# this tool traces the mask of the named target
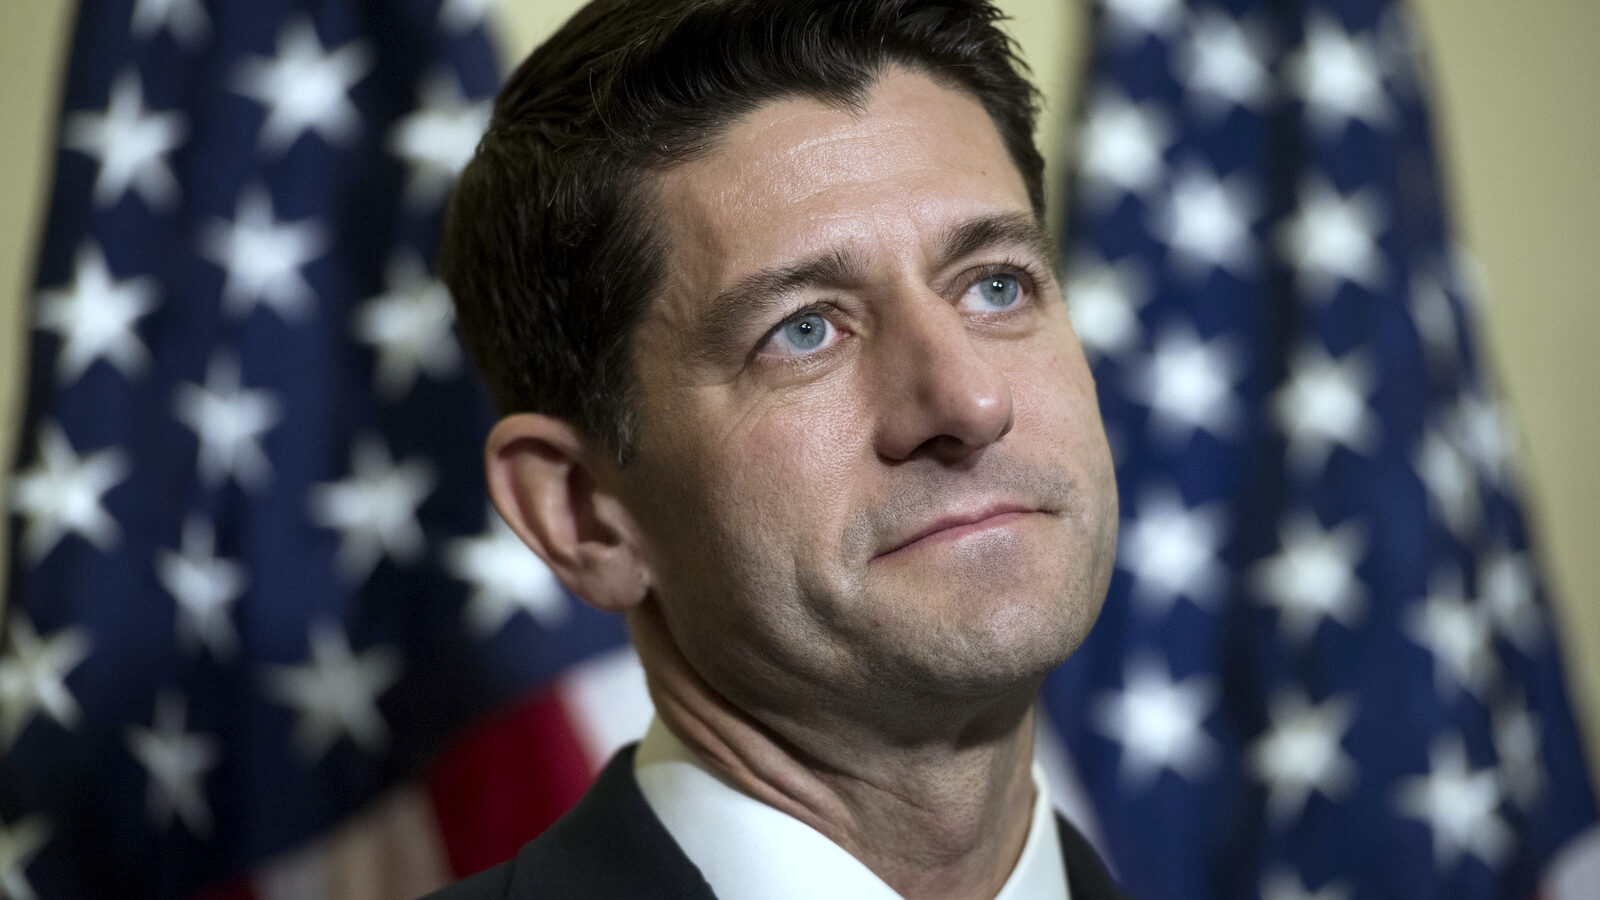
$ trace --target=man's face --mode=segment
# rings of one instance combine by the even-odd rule
[[[1076,649],[1098,613],[1110,572],[1117,520],[1113,474],[1089,373],[1069,322],[1022,180],[980,103],[918,74],[895,70],[874,87],[864,111],[841,110],[807,98],[766,104],[731,128],[707,154],[661,175],[656,190],[669,259],[668,283],[636,332],[638,455],[620,475],[620,494],[640,526],[654,590],[675,641],[701,676],[749,712],[785,714],[820,706],[840,715],[882,715],[884,706],[914,700],[983,699],[1028,686]]]

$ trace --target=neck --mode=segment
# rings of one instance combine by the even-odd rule
[[[906,898],[989,897],[997,893],[1013,869],[1026,841],[1033,809],[1031,702],[1012,701],[950,717],[945,727],[927,728],[912,742],[865,723],[832,716],[759,715],[739,708],[701,679],[677,650],[653,604],[647,603],[630,614],[630,625],[645,666],[651,693],[662,722],[699,758],[736,788],[806,823],[853,855]]]

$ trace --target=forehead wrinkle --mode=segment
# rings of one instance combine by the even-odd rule
[[[1025,247],[1054,268],[1055,248],[1040,225],[1030,220],[1019,173],[1014,175],[1019,203],[993,206],[994,196],[966,214],[973,220],[949,225],[948,210],[927,209],[927,192],[938,192],[953,162],[937,151],[941,145],[913,132],[890,154],[881,145],[914,124],[901,116],[862,130],[871,115],[870,102],[859,109],[800,94],[767,104],[720,133],[704,154],[655,174],[655,186],[672,207],[674,272],[669,296],[678,353],[698,369],[722,371],[751,350],[750,322],[768,316],[796,291],[812,287],[855,288],[874,278],[872,258],[849,256],[858,241],[874,242],[865,232],[880,230],[858,220],[825,225],[805,236],[797,251],[831,231],[833,247],[793,261],[777,255],[778,263],[740,277],[730,262],[742,256],[758,265],[774,241],[744,239],[771,236],[768,223],[817,217],[804,215],[821,197],[826,219],[838,217],[828,198],[842,190],[868,198],[885,160],[918,161],[916,185],[902,189],[896,222],[918,232],[931,224],[922,265],[941,266],[958,253],[970,253],[994,244]],[[975,100],[962,94],[962,115],[983,113]],[[933,114],[942,121],[951,110],[924,111],[915,123]],[[992,189],[1010,199],[1012,184],[992,185]],[[903,164],[893,173],[904,180],[912,172]],[[1016,173],[1008,157],[1000,156],[1002,169]],[[884,77],[871,86],[880,92],[889,81]],[[857,174],[847,183],[838,177],[841,172]],[[731,275],[738,280],[717,292]],[[972,174],[987,175],[987,164]],[[785,214],[771,215],[774,204]]]

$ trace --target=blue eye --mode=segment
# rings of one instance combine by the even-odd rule
[[[1015,305],[1021,297],[1022,287],[1017,277],[1004,273],[998,273],[984,276],[968,291],[977,293],[980,303],[987,309],[1005,309]]]
[[[818,349],[828,342],[833,327],[824,316],[818,313],[808,313],[796,317],[778,327],[773,338],[781,345],[777,348],[786,355],[802,355]]]

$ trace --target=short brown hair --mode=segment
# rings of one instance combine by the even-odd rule
[[[1038,98],[1012,40],[996,26],[1003,16],[990,2],[967,0],[594,0],[531,54],[498,95],[490,127],[453,192],[439,264],[457,305],[459,327],[501,412],[534,411],[562,418],[605,444],[626,464],[633,445],[629,397],[634,385],[630,336],[664,277],[665,241],[653,226],[648,176],[703,152],[740,117],[777,98],[800,95],[856,108],[889,65],[906,65],[980,100],[1024,180],[1036,215],[1043,216],[1043,161],[1032,140]]]

